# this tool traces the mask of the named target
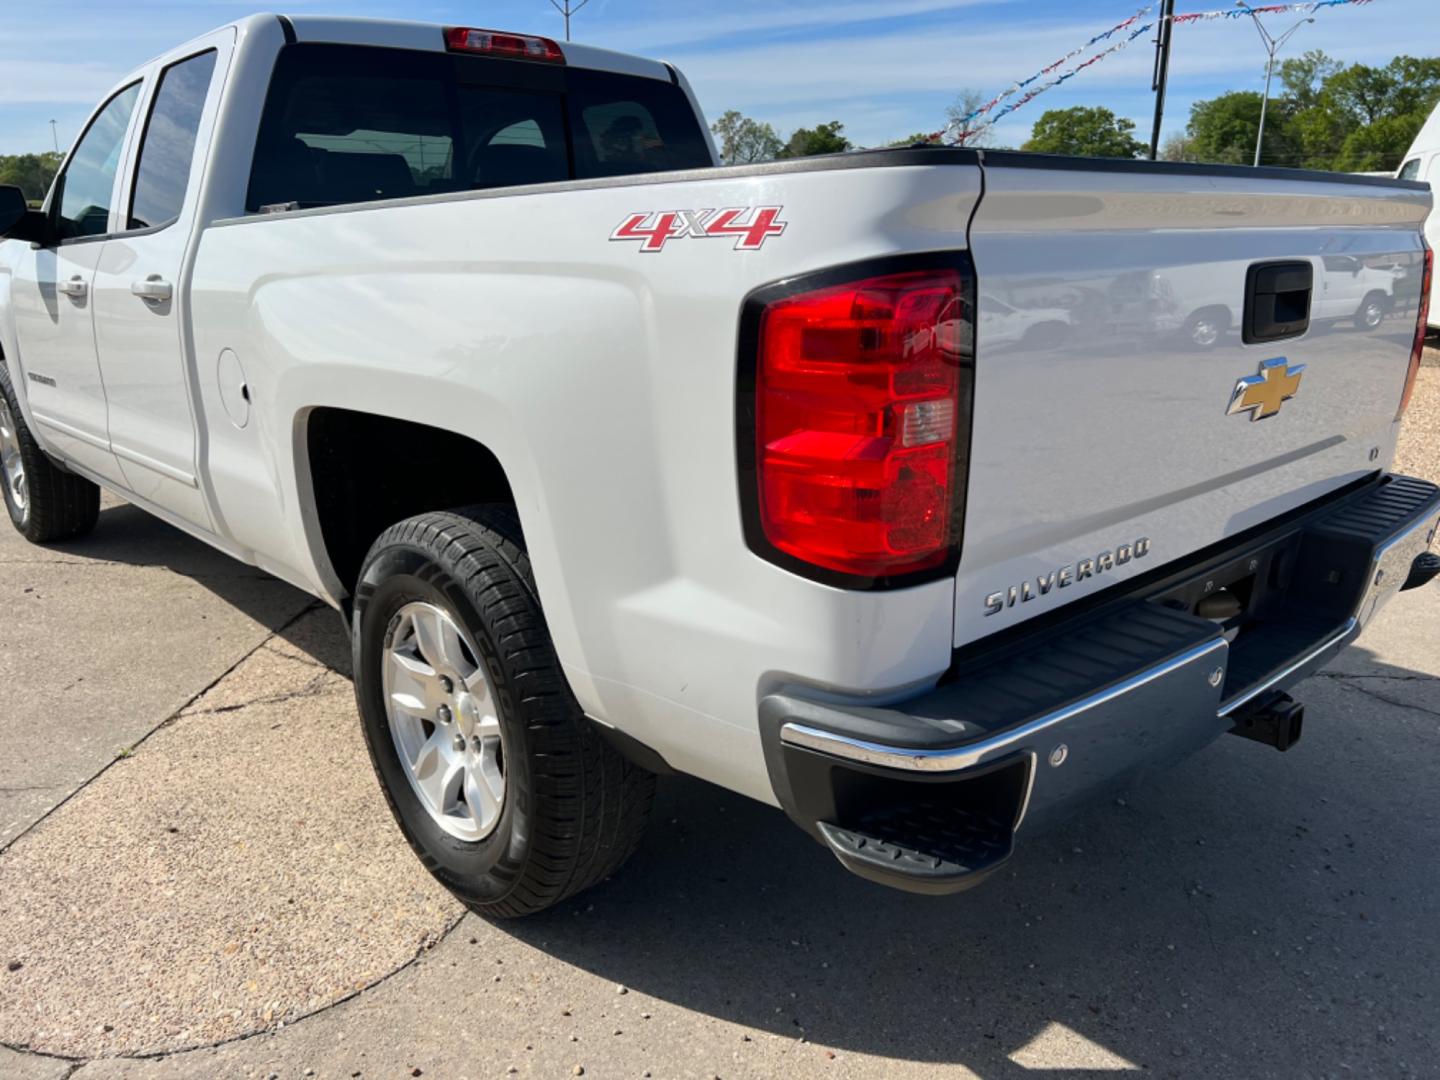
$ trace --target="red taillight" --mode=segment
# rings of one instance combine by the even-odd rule
[[[486,54],[503,57],[561,63],[565,62],[564,54],[556,42],[547,38],[472,28],[454,27],[445,30],[446,45],[449,50]]]
[[[1408,372],[1400,404],[1396,416],[1397,421],[1403,417],[1412,396],[1423,355],[1432,287],[1434,253],[1422,239],[1423,251],[1423,268],[1421,280],[1421,289],[1417,322]]]
[[[957,449],[970,421],[961,411],[972,315],[961,270],[945,268],[887,274],[782,297],[763,306],[758,325],[755,388],[755,463],[759,517],[765,540],[777,550],[816,567],[869,578],[890,577],[937,568],[946,563],[958,545],[957,493],[965,478],[958,476]]]

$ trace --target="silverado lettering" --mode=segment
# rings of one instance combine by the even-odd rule
[[[988,616],[1048,594],[1055,588],[1062,588],[1144,557],[1150,552],[1151,540],[1142,536],[1134,542],[1120,545],[1113,550],[1103,551],[1093,559],[1083,559],[1034,578],[1034,588],[1030,579],[1019,584],[987,595],[984,600],[984,613]]]

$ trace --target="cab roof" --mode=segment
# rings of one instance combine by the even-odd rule
[[[293,28],[297,42],[307,42],[377,46],[439,52],[446,51],[443,25],[436,23],[313,15],[285,17]],[[671,69],[662,62],[619,52],[571,42],[558,42],[568,65],[572,66],[671,81]],[[524,34],[533,32],[522,29],[486,26],[480,28]],[[456,25],[471,26],[469,22]]]

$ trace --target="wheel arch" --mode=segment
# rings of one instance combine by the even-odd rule
[[[407,418],[334,406],[313,406],[298,414],[295,431],[296,486],[307,543],[325,584],[347,612],[363,560],[374,540],[396,522],[427,512],[480,503],[507,505],[520,512],[507,470],[491,447],[467,435]]]
[[[1366,290],[1356,311],[1362,311],[1372,299],[1378,300],[1383,309],[1387,311],[1392,307],[1394,299],[1393,295],[1379,287]]]

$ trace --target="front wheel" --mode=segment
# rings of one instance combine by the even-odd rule
[[[369,754],[400,829],[431,873],[473,910],[490,917],[520,916],[543,910],[613,874],[638,846],[654,793],[654,777],[613,750],[579,709],[562,674],[541,611],[517,518],[506,508],[477,507],[414,517],[387,530],[370,548],[356,592],[353,639],[356,692]]]
[[[3,485],[3,499],[13,525],[30,543],[45,543],[77,537],[91,531],[98,520],[100,499],[99,487],[88,480],[62,470],[42,450],[25,424],[14,390],[7,363],[0,363],[0,481]]]

